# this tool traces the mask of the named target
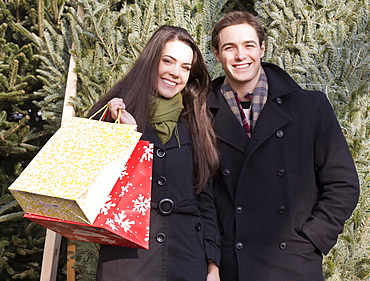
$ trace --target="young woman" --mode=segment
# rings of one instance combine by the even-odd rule
[[[206,105],[206,99],[210,92],[210,77],[200,52],[191,36],[182,28],[170,26],[162,26],[155,32],[131,70],[90,110],[90,115],[108,103],[111,121],[119,118],[122,123],[137,125],[138,131],[143,132],[142,139],[151,141],[154,145],[150,246],[149,250],[101,245],[98,266],[97,281],[143,280],[148,281],[164,280],[175,281],[187,280],[192,281],[219,280],[218,274],[219,250],[216,218],[213,201],[206,191],[207,182],[218,166],[218,154],[215,145],[215,137]]]

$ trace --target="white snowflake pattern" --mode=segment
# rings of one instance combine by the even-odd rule
[[[131,201],[134,203],[134,208],[131,210],[138,212],[144,216],[150,207],[150,198],[146,198],[141,194],[139,194],[138,198]]]
[[[121,213],[115,214],[113,212],[114,217],[114,221],[122,228],[123,228],[125,232],[129,231],[131,227],[131,226],[135,224],[135,221],[131,221],[128,219],[126,219],[127,215],[126,215],[125,211],[119,212]]]
[[[115,207],[116,205],[116,203],[111,202],[112,197],[113,196],[109,195],[107,200],[106,201],[106,202],[102,208],[101,207],[100,213],[104,213],[102,214],[106,215],[108,214],[108,210],[111,208]]]
[[[123,197],[125,192],[128,192],[129,187],[131,187],[134,185],[130,182],[128,182],[125,186],[121,186],[121,192],[119,196],[119,197]]]
[[[118,231],[118,229],[115,225],[115,221],[113,219],[109,218],[106,219],[106,224],[114,231]]]
[[[149,227],[146,227],[147,233],[146,234],[146,238],[145,236],[144,241],[147,241],[145,242],[149,241],[149,236],[150,232],[149,231]]]
[[[140,160],[140,162],[143,162],[145,159],[145,161],[149,161],[153,159],[153,148],[152,144],[150,144],[147,146],[142,147],[144,148],[144,152],[141,157]]]
[[[119,178],[121,180],[128,175],[127,169],[127,165],[126,165],[120,175]]]

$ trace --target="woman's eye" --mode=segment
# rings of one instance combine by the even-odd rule
[[[190,71],[191,69],[191,67],[187,66],[183,66],[185,67],[181,67],[186,71]]]

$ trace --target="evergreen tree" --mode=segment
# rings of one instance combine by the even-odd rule
[[[258,15],[263,21],[267,31],[267,44],[266,59],[277,64],[285,69],[305,88],[321,90],[327,94],[332,103],[353,155],[359,174],[361,186],[361,195],[359,203],[351,218],[347,221],[345,228],[336,245],[324,259],[324,271],[326,280],[370,280],[370,261],[369,256],[370,230],[369,226],[370,220],[369,209],[370,205],[369,168],[370,137],[369,100],[370,53],[369,44],[369,7],[367,1],[361,0],[352,1],[330,0],[323,1],[303,0],[270,1],[264,0],[256,3],[255,8]]]
[[[33,92],[41,87],[41,83],[37,82],[35,70],[38,64],[33,55],[35,50],[31,43],[18,34],[14,33],[13,26],[16,22],[22,22],[30,29],[30,22],[25,19],[27,9],[32,10],[30,6],[24,6],[19,2],[11,2],[6,5],[0,0],[0,129],[0,234],[0,280],[7,280],[14,278],[38,278],[40,269],[40,261],[42,257],[43,242],[45,233],[43,228],[22,218],[23,212],[9,192],[7,188],[32,158],[42,143],[45,134],[42,128],[42,124],[37,108],[31,102],[37,98]]]

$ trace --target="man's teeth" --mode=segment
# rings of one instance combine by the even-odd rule
[[[246,68],[250,66],[250,64],[245,64],[243,65],[236,65],[235,68],[240,69]]]

